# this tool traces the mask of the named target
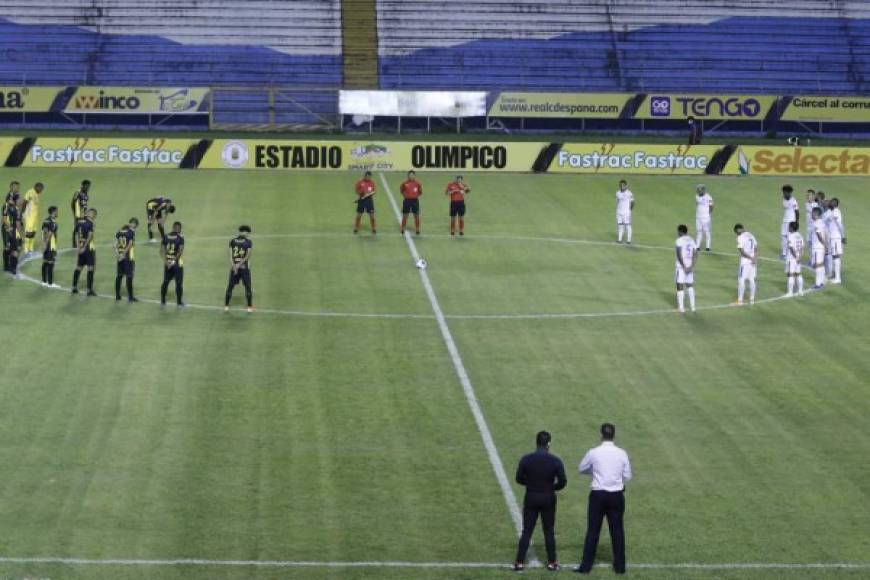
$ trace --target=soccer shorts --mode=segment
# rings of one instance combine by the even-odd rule
[[[616,217],[617,225],[631,225],[631,212],[617,212]]]
[[[831,255],[836,256],[842,256],[843,252],[842,238],[835,238],[831,237],[828,248]]]
[[[135,267],[135,261],[128,259],[124,259],[117,262],[117,276],[126,276],[130,278],[134,277]]]
[[[449,213],[450,217],[457,217],[455,216],[463,217],[466,212],[466,207],[464,201],[451,201],[450,206]]]
[[[249,268],[240,268],[238,271],[234,272],[231,269],[229,277],[229,287],[232,288],[241,282],[243,283],[246,288],[251,288],[251,276]]]
[[[402,206],[402,214],[406,215],[410,213],[417,215],[419,214],[419,199],[404,199]]]
[[[705,219],[696,219],[696,233],[711,233],[712,223],[710,217]]]
[[[164,267],[164,282],[167,283],[170,281],[175,280],[178,285],[183,284],[184,272],[184,267],[176,263],[171,266]]]
[[[89,249],[77,255],[77,267],[94,267],[96,260],[96,253],[94,249]]]
[[[802,269],[799,261],[793,258],[789,257],[786,261],[785,270],[786,275],[794,275],[801,274]]]
[[[825,247],[812,247],[812,264],[814,265],[818,264],[820,265],[824,263],[825,257]]]
[[[746,280],[755,279],[757,270],[757,266],[751,263],[740,263],[738,271],[738,280]]]
[[[357,200],[357,213],[360,214],[367,213],[372,215],[375,211],[373,199],[371,196],[366,198]]]
[[[694,272],[686,272],[683,268],[678,266],[675,272],[675,284],[694,284]]]
[[[43,252],[43,260],[47,262],[53,262],[56,260],[56,256],[57,252],[54,250],[47,250]]]

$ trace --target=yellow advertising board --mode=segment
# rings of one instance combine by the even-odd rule
[[[63,112],[79,114],[104,113],[123,114],[208,114],[207,103],[209,88],[100,87],[94,87],[77,87]]]
[[[746,175],[802,175],[825,176],[870,176],[870,148],[854,147],[830,147],[740,146],[727,164],[724,173]]]
[[[622,111],[630,99],[634,98],[636,94],[618,93],[544,93],[522,92],[502,92],[496,96],[491,105],[488,114],[492,117],[553,118],[595,118],[618,119]]]
[[[49,112],[57,96],[63,91],[65,87],[37,87],[3,86],[0,89],[0,113]]]
[[[870,121],[870,97],[842,96],[794,96],[790,101],[781,118],[785,121],[801,121],[822,122],[826,121],[866,123]]]
[[[548,171],[554,173],[647,174],[673,175],[680,174],[703,174],[711,160],[720,147],[711,145],[654,145],[632,144],[566,143],[554,157]]]
[[[689,94],[651,94],[645,96],[636,113],[635,118],[642,119],[686,119],[691,116],[700,120],[763,120],[777,98],[770,95],[711,95]]]
[[[77,167],[100,168],[178,168],[189,148],[198,141],[192,139],[130,138],[49,137],[36,139],[20,166],[25,167]]]
[[[258,139],[232,140],[217,139],[213,142],[199,165],[200,168],[258,169],[279,170],[367,170],[378,171],[437,170],[497,171],[516,172],[531,171],[536,159],[548,143],[444,142],[413,142],[380,140],[360,141],[306,141]]]

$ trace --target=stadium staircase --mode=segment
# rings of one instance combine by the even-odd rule
[[[479,0],[472,3],[458,0],[378,0],[381,88],[457,88],[498,90],[595,91],[626,91],[866,93],[870,85],[870,2],[851,0],[806,1],[776,0],[761,2],[754,0],[554,0],[532,1]]]
[[[376,4],[375,0],[342,0],[342,27],[344,70],[343,87],[350,89],[377,89],[379,85],[378,80],[378,49]]]

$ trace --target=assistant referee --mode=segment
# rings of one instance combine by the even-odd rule
[[[541,431],[536,436],[536,451],[526,455],[520,461],[516,474],[516,482],[526,487],[523,509],[523,528],[519,541],[513,571],[524,571],[524,564],[533,531],[540,515],[548,560],[547,569],[554,572],[559,569],[556,552],[555,529],[556,506],[557,501],[555,492],[564,488],[567,482],[563,464],[559,458],[548,451],[552,435],[546,431]]]

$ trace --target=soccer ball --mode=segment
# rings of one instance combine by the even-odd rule
[[[428,264],[427,264],[426,260],[421,258],[417,260],[415,264],[418,269],[422,270],[426,269]]]

